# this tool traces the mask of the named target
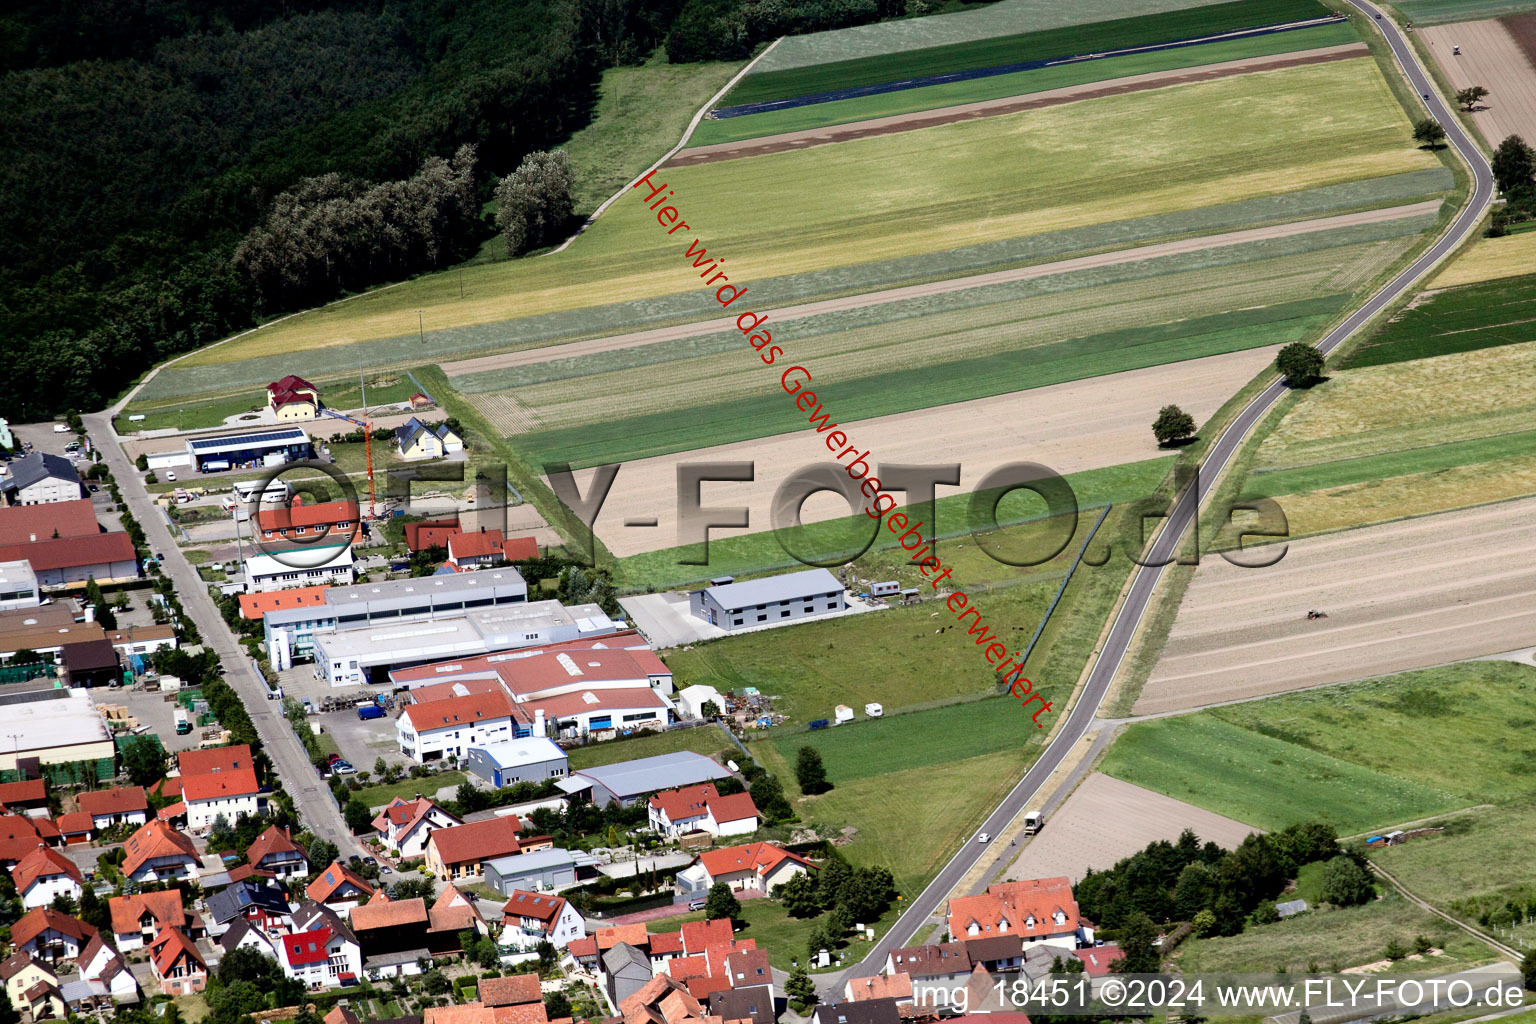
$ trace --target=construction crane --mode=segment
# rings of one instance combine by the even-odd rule
[[[360,385],[363,404],[362,420],[335,411],[327,407],[322,407],[321,414],[351,423],[361,428],[364,436],[366,465],[367,469],[369,496],[369,517],[377,519],[378,515],[375,492],[374,469],[372,455],[372,424],[368,416],[368,409],[366,401],[366,385],[360,368]]]

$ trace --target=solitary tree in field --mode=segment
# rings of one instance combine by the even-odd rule
[[[1480,101],[1490,95],[1489,90],[1481,86],[1474,85],[1457,91],[1455,100],[1467,111],[1472,111]]]
[[[1446,132],[1443,126],[1432,118],[1426,118],[1416,122],[1412,137],[1423,146],[1431,148],[1436,148],[1441,145],[1446,137]]]
[[[1154,436],[1160,446],[1167,446],[1189,438],[1195,434],[1196,426],[1193,417],[1176,404],[1163,406],[1152,426]]]
[[[1536,173],[1536,152],[1518,135],[1512,135],[1505,138],[1496,149],[1491,160],[1491,167],[1501,192],[1510,193],[1529,186]]]
[[[796,778],[802,792],[808,795],[819,794],[832,788],[828,781],[822,759],[818,751],[810,746],[803,746],[798,750],[796,762]]]
[[[1283,347],[1277,355],[1276,368],[1285,378],[1287,384],[1293,387],[1304,387],[1309,385],[1320,377],[1324,366],[1323,356],[1313,347],[1302,342],[1293,342]]]

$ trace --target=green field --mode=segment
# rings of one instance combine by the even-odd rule
[[[711,145],[951,106],[1017,96],[1136,75],[1357,42],[1360,36],[1348,22],[1324,25],[1301,30],[1062,65],[912,89],[727,118],[705,119],[688,142],[689,147]]]
[[[253,384],[247,393],[203,401],[188,402],[174,394],[178,384],[159,385],[152,380],[117,419],[116,426],[120,433],[168,428],[183,430],[220,427],[228,417],[266,408],[265,384]],[[367,402],[370,409],[406,401],[420,389],[402,371],[375,377],[367,382]],[[356,375],[345,378],[313,381],[327,407],[338,410],[357,410],[363,407],[362,387]],[[318,423],[320,427],[342,431],[353,429],[340,421],[325,418]],[[146,419],[136,423],[128,422],[127,415],[144,414]],[[162,375],[175,371],[161,370]]]
[[[794,538],[787,529],[711,540],[708,551],[709,563],[705,566],[679,564],[683,558],[696,555],[692,548],[671,548],[627,557],[621,560],[616,574],[623,586],[653,590],[673,588],[726,574],[739,576],[800,565],[783,549],[786,538],[796,544],[796,551],[834,552],[854,549],[871,535],[870,520],[863,515],[806,524]],[[1093,507],[1106,503],[1122,503],[1153,494],[1171,466],[1172,456],[1066,475],[1085,519],[1097,515]],[[896,565],[899,539],[882,530],[857,565],[865,576],[889,567],[892,579],[902,579],[906,586],[916,585],[915,573]],[[969,495],[948,495],[936,499],[933,526],[940,538],[962,535],[968,522]],[[975,545],[964,542],[944,546],[947,564],[954,564],[961,579],[992,581],[1008,568],[990,559],[973,564],[959,552],[969,550],[984,559]],[[1005,526],[1044,515],[1045,508],[1005,502],[999,511],[999,522]]]
[[[1536,340],[1536,276],[1525,276],[1448,289],[1429,296],[1399,314],[1358,347],[1353,348],[1340,365],[1342,369],[1374,366]]]
[[[1536,3],[1531,0],[1399,0],[1394,5],[1408,21],[1424,24],[1442,24],[1501,17],[1536,10]]]
[[[872,252],[890,258],[1243,200],[1439,166],[1438,158],[1412,147],[1407,121],[1371,60],[1360,59],[1216,81],[1165,92],[1126,95],[799,152],[671,170],[666,176],[692,232],[729,259],[733,280],[748,282],[865,262]],[[688,288],[687,264],[641,203],[618,203],[571,249],[554,256],[465,268],[462,300],[456,273],[427,276],[273,324],[235,342],[192,355],[179,369],[267,357],[236,372],[262,375],[279,365],[304,375],[342,372],[357,364],[358,341],[399,338],[365,360],[421,358],[414,339],[418,308],[429,331],[473,324],[486,324],[485,348],[501,346],[501,320],[672,294]],[[221,389],[237,384],[215,373],[202,377]],[[752,194],[754,215],[744,215],[739,198]]]
[[[1345,486],[1410,474],[1436,472],[1455,467],[1512,458],[1536,455],[1536,430],[1410,449],[1250,475],[1243,488],[1242,497],[1271,497]]]
[[[1329,11],[1315,0],[1235,0],[1204,6],[1037,31],[778,70],[756,70],[741,81],[722,102],[728,107],[1010,64],[1080,55],[1201,37],[1244,29],[1326,16]]]
[[[1472,662],[1263,700],[1132,725],[1110,750],[1103,767],[1107,773],[1267,829],[1319,818],[1334,823],[1344,835],[1382,828],[1482,803],[1527,799],[1536,792],[1528,767],[1536,752],[1523,741],[1518,722],[1534,722],[1529,711],[1536,688],[1536,669],[1505,662]],[[1394,742],[1409,734],[1413,743]]]
[[[574,770],[681,751],[691,751],[713,757],[721,751],[734,749],[729,740],[715,727],[683,729],[660,733],[646,733],[623,740],[574,748],[569,751],[570,768]]]

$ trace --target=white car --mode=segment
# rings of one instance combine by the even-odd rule
[[[172,471],[168,470],[165,475],[165,479],[170,482],[175,482],[177,479],[176,474]]]
[[[982,832],[978,835],[977,840],[980,843],[988,843],[991,837],[989,833]]]

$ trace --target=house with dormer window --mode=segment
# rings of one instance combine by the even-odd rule
[[[1019,935],[1025,948],[1038,943],[1044,943],[1070,951],[1080,943],[1093,941],[1091,930],[1082,923],[1068,877],[1057,877],[1003,883],[989,887],[982,895],[950,899],[946,918],[951,937],[958,941],[1009,935]]]

